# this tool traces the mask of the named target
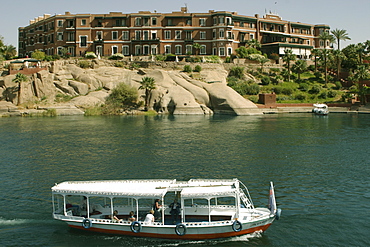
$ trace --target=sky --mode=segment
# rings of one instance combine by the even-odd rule
[[[2,10],[0,16],[0,36],[3,36],[5,45],[11,45],[18,46],[18,27],[29,26],[29,20],[45,14],[63,14],[68,11],[74,14],[84,14],[88,13],[97,14],[105,14],[112,12],[135,13],[139,11],[156,11],[159,13],[169,13],[175,11],[180,11],[180,8],[186,5],[190,13],[204,13],[210,10],[223,11],[234,11],[241,15],[252,16],[256,14],[263,15],[267,12],[277,13],[283,20],[313,24],[325,24],[329,25],[331,29],[342,29],[346,30],[351,40],[345,42],[341,41],[341,48],[353,43],[355,44],[370,40],[370,0],[257,0],[158,0],[140,0],[136,1],[128,0],[29,0],[12,0],[2,4]]]

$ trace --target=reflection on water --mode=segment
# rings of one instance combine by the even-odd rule
[[[107,117],[9,118],[0,118],[1,192],[4,198],[0,206],[0,243],[11,246],[13,239],[19,239],[19,245],[78,246],[88,244],[93,245],[158,246],[245,246],[245,242],[254,246],[295,246],[299,245],[318,246],[323,244],[345,246],[351,245],[364,246],[370,244],[366,230],[370,201],[368,178],[369,170],[367,154],[369,150],[367,136],[370,129],[370,115],[358,115],[332,114],[323,118],[308,114],[271,115],[238,117],[230,116],[167,116],[145,117],[141,116]],[[140,239],[130,237],[93,234],[70,230],[64,224],[51,219],[51,209],[50,188],[54,183],[69,180],[87,180],[149,178],[163,178],[185,180],[192,178],[230,178],[237,177],[247,185],[256,206],[266,206],[269,182],[274,180],[278,204],[283,210],[282,219],[274,223],[266,234],[206,242],[192,242]]]

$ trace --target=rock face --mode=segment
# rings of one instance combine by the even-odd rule
[[[176,70],[150,69],[131,70],[98,64],[92,69],[82,69],[74,64],[61,61],[51,63],[49,71],[44,70],[32,75],[29,81],[21,84],[20,97],[20,102],[30,102],[47,98],[48,104],[55,104],[54,100],[57,95],[67,95],[74,98],[68,103],[78,108],[86,108],[104,104],[106,98],[114,87],[122,83],[138,88],[143,77],[154,77],[157,89],[152,90],[149,100],[149,109],[153,109],[160,113],[178,114],[210,114],[217,113],[224,114],[245,115],[256,114],[256,105],[241,96],[232,89],[226,85],[227,71],[219,64],[216,69],[207,69],[198,74],[201,80],[194,80],[186,74]],[[19,85],[12,82],[15,76],[0,77],[0,100],[11,102],[15,105],[18,101],[18,89]],[[139,89],[140,100],[144,101],[145,91]]]

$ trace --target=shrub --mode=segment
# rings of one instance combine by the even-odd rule
[[[222,61],[219,56],[215,55],[211,55],[213,56],[208,56],[204,59],[208,62],[211,63],[221,63]]]
[[[287,95],[292,95],[294,91],[294,89],[289,87],[283,87],[282,90],[282,94]]]
[[[315,66],[314,65],[310,65],[306,68],[310,71],[315,71]]]
[[[329,98],[333,98],[337,96],[337,92],[332,90],[329,90],[327,94],[327,95]]]
[[[263,76],[261,79],[262,86],[263,85],[269,85],[271,82],[271,78],[268,76]]]
[[[88,52],[85,54],[85,58],[89,59],[93,59],[97,58],[96,54],[93,52]]]
[[[135,105],[138,98],[138,92],[136,88],[132,87],[129,86],[123,83],[120,83],[117,87],[113,89],[111,94],[107,97],[106,103],[111,106],[113,107],[120,108],[126,108]]]
[[[307,92],[309,89],[309,85],[306,83],[300,83],[299,86],[298,90],[299,88],[299,90]]]
[[[302,93],[299,93],[295,95],[295,99],[302,101],[306,100],[307,99],[307,95]]]
[[[185,65],[183,71],[184,72],[191,73],[192,71],[192,69],[190,65]]]
[[[276,61],[279,60],[279,54],[273,53],[269,55],[269,58]]]
[[[33,58],[39,60],[44,60],[45,58],[45,53],[39,50],[37,50],[33,52],[31,56]]]
[[[124,55],[120,53],[117,53],[112,55],[107,59],[114,60],[122,60],[124,57]]]
[[[157,61],[165,61],[166,60],[166,56],[159,54],[160,55],[156,55],[155,57]]]
[[[319,94],[321,90],[321,87],[318,85],[313,85],[309,91],[307,91],[311,94]]]
[[[335,88],[336,90],[340,90],[342,87],[342,85],[340,81],[335,81],[334,84],[335,84]]]
[[[321,79],[322,75],[322,73],[320,72],[315,72],[314,74],[316,78],[317,79]]]
[[[201,72],[202,69],[200,65],[196,65],[194,69],[194,72]]]
[[[79,66],[80,67],[85,69],[90,67],[91,65],[91,63],[90,62],[85,60],[81,60],[81,62],[80,60],[78,64]]]
[[[124,67],[125,64],[122,62],[118,62],[118,61],[114,63],[114,66],[117,67]]]
[[[318,95],[318,98],[323,99],[327,99],[328,98],[328,94],[327,91],[324,91]]]
[[[230,69],[229,76],[233,76],[237,78],[242,79],[244,78],[244,67],[240,67],[237,66],[233,67]]]

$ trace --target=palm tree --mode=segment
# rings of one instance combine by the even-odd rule
[[[19,73],[17,73],[15,78],[12,81],[19,84],[18,89],[18,101],[17,105],[20,105],[22,103],[21,100],[21,90],[23,86],[23,82],[27,82],[29,79],[26,75]]]
[[[301,74],[306,71],[307,71],[307,62],[304,60],[300,60],[296,61],[294,65],[292,67],[292,71],[298,74],[298,80],[302,79],[301,78]]]
[[[283,60],[286,64],[288,72],[288,81],[290,81],[290,62],[296,60],[296,56],[291,49],[285,49],[284,52]]]
[[[370,78],[370,74],[367,67],[364,65],[360,65],[354,72],[354,73],[353,77],[356,82],[358,82],[359,93],[360,99],[362,104],[366,104],[366,96],[368,89],[368,88],[361,83],[364,80],[366,80]]]
[[[152,90],[156,88],[155,81],[155,79],[151,77],[143,77],[141,83],[140,81],[141,87],[140,85],[139,89],[144,89],[145,91],[145,110],[148,110],[149,101],[150,95]]]
[[[335,38],[337,41],[338,50],[340,50],[340,42],[341,40],[345,41],[347,40],[351,40],[351,39],[348,35],[347,31],[343,29],[335,29],[331,31],[331,33]]]
[[[334,49],[333,54],[336,59],[335,58],[337,70],[337,79],[340,80],[341,66],[341,64],[342,60],[346,58],[343,52],[339,50],[335,50]]]
[[[11,57],[13,57],[17,54],[16,47],[15,47],[12,45],[6,45],[4,46],[3,46],[2,50],[3,56],[8,60],[13,58]]]
[[[327,43],[328,42],[333,43],[334,39],[334,36],[329,33],[330,32],[325,31],[319,35],[319,39],[324,41],[324,51],[323,53],[324,57],[324,61],[325,79],[325,85],[327,88],[327,56],[328,56],[326,47],[328,46]]]
[[[264,64],[270,61],[270,59],[266,58],[266,57],[262,55],[256,60],[260,63],[261,67],[261,71],[263,74],[263,68]]]
[[[196,54],[197,56],[199,53],[199,49],[200,51],[201,45],[198,43],[194,43],[193,46],[194,50],[195,48]]]
[[[261,46],[260,42],[256,39],[253,39],[249,40],[246,42],[247,46],[253,48],[257,49],[261,48]]]

